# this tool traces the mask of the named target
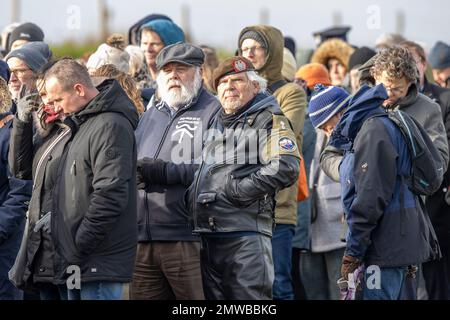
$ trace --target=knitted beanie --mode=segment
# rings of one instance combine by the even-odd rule
[[[168,46],[180,42],[185,42],[185,35],[182,29],[178,25],[173,22],[169,20],[163,19],[158,19],[149,22],[141,27],[141,29],[149,29],[157,33],[161,39],[164,44],[164,46]]]
[[[110,64],[114,65],[118,70],[125,73],[129,73],[129,65],[130,57],[129,53],[125,51],[125,41],[123,36],[117,34],[113,34],[113,35],[109,37],[106,43],[100,45],[95,53],[91,55],[86,65],[87,69],[91,71],[95,70],[105,65]]]
[[[339,87],[334,86],[326,87],[322,85],[317,85],[314,90],[314,92],[309,104],[308,109],[310,118],[313,125],[316,129],[320,128],[323,125],[329,120],[336,114],[341,111],[347,107],[351,96],[343,89]]]
[[[6,62],[11,58],[17,58],[23,61],[33,72],[37,72],[49,61],[52,56],[52,53],[47,44],[43,42],[29,42],[20,48],[10,52],[5,59]]]
[[[242,47],[242,43],[247,39],[252,39],[258,42],[262,47],[267,49],[268,48],[268,44],[264,37],[258,32],[253,30],[249,30],[243,34],[242,35],[239,40],[239,49],[243,48]]]
[[[319,63],[311,63],[303,66],[298,70],[295,76],[297,78],[304,79],[307,83],[307,87],[311,89],[315,87],[317,84],[321,84],[325,86],[331,86],[331,81],[329,73],[326,67]]]

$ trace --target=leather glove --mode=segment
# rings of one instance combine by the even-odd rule
[[[167,176],[166,172],[167,162],[163,161],[164,160],[156,159],[144,158],[137,161],[138,179],[141,179],[140,184],[144,183],[148,187],[152,185],[167,185]]]
[[[348,274],[352,273],[360,266],[361,262],[359,259],[350,256],[344,255],[342,262],[341,269],[341,276],[346,280],[348,280]]]
[[[36,90],[30,91],[23,85],[19,94],[17,102],[17,118],[24,122],[31,122],[31,112],[38,109],[41,103],[41,98]]]

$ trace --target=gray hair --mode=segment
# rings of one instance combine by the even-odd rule
[[[266,92],[267,88],[267,80],[262,77],[259,75],[254,71],[249,71],[247,72],[246,72],[248,79],[252,82],[256,81],[259,85],[260,89],[259,93],[263,93]]]
[[[64,91],[70,91],[75,84],[79,83],[89,88],[95,88],[89,75],[87,68],[78,63],[77,61],[71,58],[64,58],[52,62],[43,67],[42,74],[41,72],[40,78],[46,81],[47,80],[53,77],[56,78]]]

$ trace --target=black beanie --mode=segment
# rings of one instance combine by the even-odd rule
[[[368,61],[374,56],[377,55],[375,51],[367,47],[362,47],[358,49],[350,56],[348,66],[348,70],[350,71],[355,68],[363,65]]]
[[[41,28],[35,24],[33,23],[23,23],[15,28],[12,32],[10,36],[8,46],[8,50],[11,50],[11,47],[13,43],[17,40],[26,40],[30,42],[44,41],[44,34]]]
[[[268,48],[268,44],[263,36],[258,32],[253,30],[248,30],[250,31],[247,31],[243,34],[242,35],[239,42],[240,50],[242,47],[242,43],[247,39],[252,39],[258,42],[262,47],[266,49]]]

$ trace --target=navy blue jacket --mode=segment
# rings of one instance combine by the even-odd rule
[[[395,267],[421,263],[430,259],[429,230],[417,196],[410,191],[404,181],[403,176],[408,175],[411,169],[410,154],[400,130],[386,117],[371,117],[385,112],[380,106],[388,97],[385,88],[381,85],[373,88],[365,86],[354,96],[331,138],[330,144],[345,151],[340,169],[343,205],[349,227],[346,254],[364,261],[368,265],[377,265],[381,267]]]
[[[0,130],[0,300],[10,300],[17,298],[17,291],[10,282],[8,278],[8,273],[14,262],[21,243],[26,217],[26,211],[31,195],[31,181],[17,179],[11,176],[8,164],[8,159],[10,132],[12,127],[12,121],[8,121]],[[10,114],[4,114],[0,116],[1,119]]]
[[[192,235],[192,227],[189,221],[189,214],[184,203],[184,196],[188,186],[192,183],[197,166],[201,161],[203,142],[203,136],[211,125],[214,118],[220,108],[220,102],[203,88],[198,95],[190,104],[173,113],[164,102],[154,102],[143,115],[136,131],[136,137],[138,152],[138,160],[146,157],[164,160],[169,162],[167,169],[168,185],[154,185],[145,191],[141,190],[138,193],[138,238],[140,242],[152,241],[197,241],[199,237]]]

